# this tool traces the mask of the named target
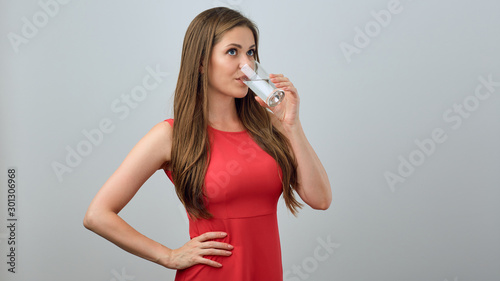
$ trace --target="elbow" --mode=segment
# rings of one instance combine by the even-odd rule
[[[326,210],[330,207],[332,200],[332,195],[330,185],[329,187],[329,183],[327,186],[323,188],[324,192],[315,195],[315,197],[309,197],[304,193],[301,194],[301,197],[307,205],[309,205],[312,209],[317,210]],[[317,188],[320,189],[322,188]]]
[[[313,208],[317,210],[326,210],[330,207],[332,200],[331,190],[327,195],[322,198],[322,200],[319,200],[315,205]]]
[[[83,226],[87,229],[91,230],[92,226],[92,222],[90,217],[88,213],[86,213],[83,220]]]
[[[93,231],[94,231],[96,223],[95,220],[95,213],[89,210],[90,211],[87,211],[84,217],[83,222],[83,226],[87,229]]]
[[[112,215],[117,215],[114,212],[105,210],[89,208],[86,213],[83,219],[83,225],[85,228],[98,234],[102,232],[106,227],[108,227],[111,222],[110,219],[112,220],[113,219],[109,216]]]
[[[313,209],[318,210],[326,210],[330,207],[331,203],[331,200],[326,200],[322,202],[317,204],[313,207]]]
[[[326,210],[330,207],[331,203],[331,198],[332,197],[328,198],[319,199],[313,202],[307,202],[307,203],[312,209],[317,210]]]

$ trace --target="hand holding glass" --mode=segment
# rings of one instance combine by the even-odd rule
[[[256,60],[254,63],[254,68],[246,64],[240,69],[245,75],[242,80],[247,86],[265,102],[268,106],[273,107],[279,104],[283,99],[285,95],[284,91],[280,89],[277,89],[275,85],[269,80],[269,75],[262,67]]]

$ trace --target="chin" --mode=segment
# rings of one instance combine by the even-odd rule
[[[243,98],[247,96],[248,92],[246,92],[246,93],[238,97],[239,98]]]
[[[234,95],[233,96],[233,97],[238,98],[244,98],[248,93],[249,92],[247,88],[245,91],[236,91]]]

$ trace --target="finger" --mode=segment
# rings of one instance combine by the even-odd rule
[[[200,248],[205,249],[211,249],[209,248],[218,249],[232,249],[234,248],[233,245],[226,243],[219,242],[213,241],[208,241],[204,242],[201,242],[201,244]]]
[[[199,259],[196,259],[196,263],[201,264],[209,265],[210,266],[220,268],[218,267],[223,267],[221,266],[223,265],[215,261],[205,258],[200,257]]]
[[[272,77],[270,78],[271,82],[275,83],[284,82],[290,82],[289,78],[285,77]]]
[[[202,242],[202,244],[200,247],[200,248],[205,249],[213,248],[224,249],[231,249],[235,248],[231,245],[227,243],[218,242],[214,241],[209,241],[205,242]]]
[[[277,80],[276,82],[272,81],[277,88],[292,87],[294,87],[292,83],[288,81],[279,81]]]
[[[285,76],[282,74],[270,74],[270,78],[281,77]]]
[[[210,255],[211,256],[228,256],[232,255],[232,253],[231,251],[212,249],[203,249],[205,250],[200,250],[199,253],[202,256],[206,256]]]
[[[290,91],[297,92],[297,89],[292,85],[287,85],[283,83],[282,87],[279,87],[282,89],[286,91]]]
[[[194,238],[195,239],[201,242],[206,241],[212,239],[223,238],[227,236],[227,233],[223,232],[206,232],[199,236]]]

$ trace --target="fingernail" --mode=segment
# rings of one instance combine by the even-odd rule
[[[231,249],[235,248],[231,245],[228,245],[229,250],[230,249]]]
[[[228,233],[223,233],[222,231],[221,235],[224,236],[228,235],[226,234]]]

